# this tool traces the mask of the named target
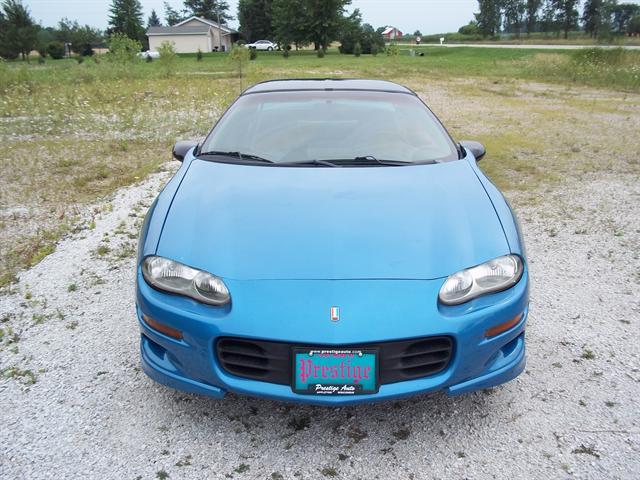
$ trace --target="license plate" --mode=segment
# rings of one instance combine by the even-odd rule
[[[378,351],[373,349],[294,348],[292,356],[293,362],[293,369],[292,388],[295,393],[314,395],[353,395],[378,393]]]

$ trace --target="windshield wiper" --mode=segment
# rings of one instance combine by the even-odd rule
[[[264,163],[276,163],[271,160],[266,159],[255,155],[244,153],[237,151],[231,151],[227,152],[221,151],[210,151],[206,152],[202,152],[198,154],[198,157],[207,156],[223,156],[239,158],[242,161],[247,160],[255,162]]]
[[[309,166],[313,166],[336,167],[340,167],[342,166],[330,161],[313,159],[313,160],[298,161],[290,162],[286,162],[278,163],[277,166],[302,166],[300,167]]]
[[[363,156],[356,157],[352,160],[363,162],[369,162],[376,163],[382,165],[396,166],[413,165],[422,165],[433,164],[438,163],[434,160],[415,161],[411,161],[391,160],[379,159],[371,155]]]

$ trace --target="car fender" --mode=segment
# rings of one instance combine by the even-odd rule
[[[193,148],[185,157],[179,169],[165,186],[156,199],[150,207],[144,219],[140,234],[138,250],[138,264],[145,257],[156,253],[157,248],[165,221],[176,193],[189,168],[194,158]]]
[[[493,205],[501,224],[510,248],[511,253],[517,254],[524,258],[526,257],[525,248],[520,226],[516,216],[507,200],[500,191],[482,171],[478,166],[473,156],[469,153],[467,160],[484,188],[489,198]]]

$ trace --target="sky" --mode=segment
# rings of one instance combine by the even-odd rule
[[[419,29],[423,34],[440,33],[457,31],[459,27],[466,24],[473,19],[473,14],[477,9],[477,0],[353,0],[349,12],[358,7],[363,15],[363,21],[376,27],[389,25],[394,26],[406,33],[412,33]],[[102,29],[107,28],[108,18],[108,10],[112,0],[23,0],[24,4],[29,7],[33,17],[44,26],[53,26],[64,17]],[[153,8],[162,19],[164,9],[163,0],[141,0],[145,21]],[[237,0],[228,0],[231,14],[235,17],[237,13]],[[169,4],[178,9],[182,7],[182,0],[168,0]],[[232,21],[229,26],[237,27],[237,21]]]

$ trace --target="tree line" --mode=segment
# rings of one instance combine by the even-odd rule
[[[495,36],[501,33],[510,33],[520,37],[522,33],[530,34],[536,32],[563,34],[566,40],[570,31],[583,27],[591,37],[600,37],[614,34],[640,35],[640,6],[632,3],[619,3],[615,0],[585,0],[581,16],[579,10],[582,0],[478,0],[479,12],[475,14],[475,20],[458,31],[464,34],[480,34],[484,36]]]

